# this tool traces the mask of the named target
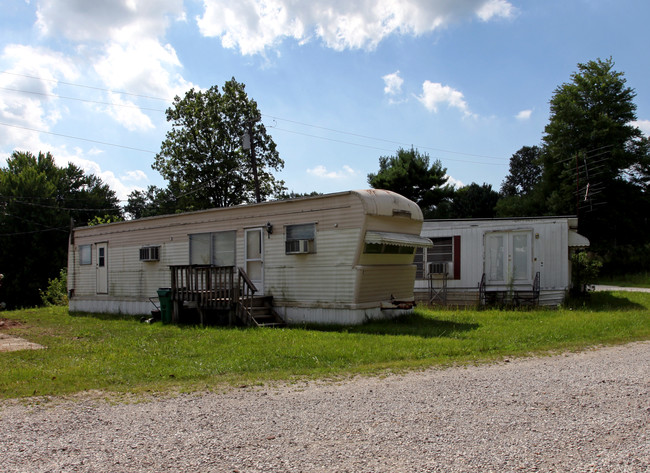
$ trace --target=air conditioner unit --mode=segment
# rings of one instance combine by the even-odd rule
[[[286,254],[305,254],[310,253],[310,241],[305,239],[299,240],[290,240],[286,242]]]
[[[159,261],[159,246],[150,246],[146,247],[140,248],[140,261]]]
[[[428,264],[428,273],[431,274],[446,274],[448,271],[446,262],[433,262]]]

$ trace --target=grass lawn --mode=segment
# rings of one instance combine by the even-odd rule
[[[268,329],[181,326],[139,323],[139,318],[87,314],[70,316],[66,308],[44,308],[0,313],[0,317],[22,321],[3,331],[43,345],[48,349],[0,353],[0,399],[45,395],[57,395],[89,390],[142,393],[148,391],[186,391],[218,389],[231,385],[257,384],[275,380],[287,381],[380,373],[462,363],[475,363],[515,356],[580,349],[590,346],[650,339],[650,293],[593,293],[589,301],[557,310],[432,310],[418,308],[413,315],[393,320],[346,327],[321,326]]]

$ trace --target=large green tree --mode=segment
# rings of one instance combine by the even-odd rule
[[[284,189],[284,183],[276,179],[272,173],[281,169],[284,164],[277,151],[276,146],[260,119],[261,115],[256,102],[247,96],[244,85],[233,78],[225,83],[221,91],[216,85],[205,91],[192,89],[182,98],[176,97],[172,106],[166,112],[167,119],[173,126],[167,134],[153,165],[168,182],[168,192],[174,198],[176,210],[192,210],[216,207],[223,207],[264,200],[270,196],[280,194]],[[245,142],[249,144],[249,149],[245,149]]]
[[[548,214],[578,214],[582,233],[588,236],[596,247],[609,247],[623,242],[634,243],[642,240],[648,207],[643,173],[648,169],[648,146],[639,129],[631,123],[636,119],[635,91],[627,85],[623,73],[614,70],[614,63],[611,58],[607,60],[599,59],[578,65],[578,71],[571,75],[571,81],[558,86],[550,102],[551,117],[544,134],[543,171],[540,190],[543,202]]]
[[[537,146],[524,146],[511,156],[509,166],[509,173],[502,183],[500,191],[503,196],[521,196],[528,195],[540,181],[542,173],[541,156],[541,148]]]
[[[499,193],[493,190],[491,185],[485,183],[481,186],[475,182],[456,190],[451,198],[448,218],[493,218],[496,214],[495,208],[499,199]]]
[[[379,158],[379,172],[368,174],[368,183],[372,188],[390,190],[407,197],[419,205],[426,217],[434,214],[437,206],[453,195],[453,187],[447,183],[446,168],[443,168],[441,162],[437,160],[430,164],[429,155],[414,149],[407,149],[399,148],[395,156],[383,156]]]
[[[0,272],[5,276],[0,291],[0,301],[6,302],[9,307],[21,307],[38,305],[41,301],[38,289],[46,289],[48,279],[57,278],[67,263],[68,239],[72,218],[77,224],[85,225],[96,216],[121,215],[116,194],[95,175],[87,175],[79,168],[71,164],[65,167],[57,167],[50,153],[39,153],[37,157],[28,152],[14,152],[7,161],[7,166],[0,169]]]
[[[502,183],[500,191],[501,197],[496,206],[496,214],[500,217],[510,217],[533,216],[543,214],[547,211],[540,198],[540,185],[542,174],[542,158],[543,148],[538,146],[524,146],[510,157],[509,173]]]
[[[158,215],[172,214],[176,212],[176,200],[168,189],[162,189],[152,185],[145,190],[138,190],[134,191],[129,194],[127,203],[123,209],[129,218],[136,219]]]

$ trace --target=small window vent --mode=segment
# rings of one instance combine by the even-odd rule
[[[159,261],[159,246],[151,246],[147,247],[140,248],[140,261]]]

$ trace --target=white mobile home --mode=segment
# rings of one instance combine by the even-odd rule
[[[360,323],[369,319],[392,316],[411,307],[414,300],[414,255],[416,247],[431,246],[430,241],[420,237],[423,213],[415,203],[391,191],[363,190],[312,197],[169,215],[74,229],[71,235],[68,268],[68,281],[71,311],[147,314],[153,309],[150,298],[155,297],[159,288],[172,288],[175,312],[191,304],[208,309],[237,288],[239,300],[244,284],[258,295],[271,296],[274,310],[287,322]]]
[[[571,283],[570,256],[572,249],[589,246],[589,240],[577,233],[577,217],[542,217],[538,218],[431,220],[424,221],[421,236],[431,239],[433,247],[416,253],[417,270],[415,288],[417,300],[434,303],[440,302],[452,305],[465,305],[478,304],[486,293],[501,302],[516,302],[516,294],[530,295],[537,283],[537,302],[542,305],[557,305],[562,302]]]

